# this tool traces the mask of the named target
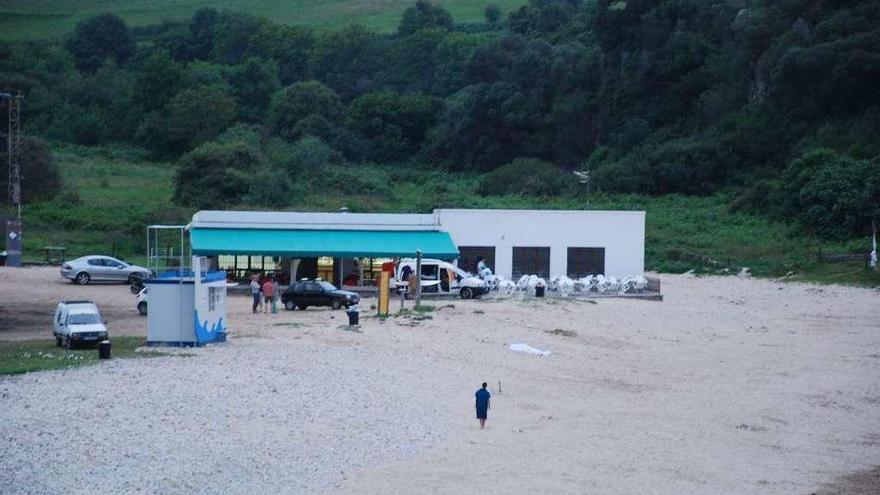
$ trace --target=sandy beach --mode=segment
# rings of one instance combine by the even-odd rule
[[[247,297],[230,297],[230,339],[227,343],[160,358],[115,360],[94,366],[0,378],[0,483],[3,493],[401,493],[791,494],[876,493],[876,466],[880,465],[880,309],[877,290],[726,277],[663,276],[664,301],[523,299],[435,302],[429,319],[372,317],[365,300],[359,332],[346,331],[344,312],[317,309],[252,316]],[[51,312],[58,297],[91,297],[104,311],[112,334],[144,335],[145,325],[126,286],[72,286],[50,269],[0,270],[0,339],[49,338]],[[486,380],[493,395],[486,429],[481,431],[474,416],[473,393]],[[540,357],[511,352],[511,343],[524,343],[552,354]]]

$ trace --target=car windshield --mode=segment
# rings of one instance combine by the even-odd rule
[[[321,281],[317,283],[322,287],[320,288],[324,289],[326,291],[333,291],[337,288],[330,283],[326,281]]]
[[[99,316],[93,313],[81,313],[77,314],[71,314],[69,317],[69,324],[73,325],[77,325],[96,324],[100,322],[98,317]]]

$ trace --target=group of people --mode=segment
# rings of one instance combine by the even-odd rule
[[[252,312],[255,314],[261,312],[270,313],[277,313],[278,301],[280,297],[279,285],[276,278],[267,276],[261,279],[260,274],[253,274],[250,279],[250,289],[253,299]]]

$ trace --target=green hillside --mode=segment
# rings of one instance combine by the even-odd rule
[[[645,210],[647,214],[646,269],[665,272],[734,273],[747,266],[755,275],[783,276],[793,271],[792,280],[810,280],[828,283],[840,282],[880,287],[880,274],[868,274],[861,263],[818,264],[813,259],[817,250],[834,251],[864,248],[859,242],[844,245],[814,241],[797,234],[797,228],[749,213],[729,212],[726,196],[692,197],[673,195],[659,197],[601,194],[578,198],[533,198],[511,195],[496,196],[477,193],[481,176],[467,173],[449,173],[420,169],[399,175],[392,166],[361,166],[353,177],[345,167],[333,168],[303,179],[301,184],[323,184],[302,189],[288,209],[333,211],[345,205],[353,211],[392,212],[426,212],[442,207]],[[144,151],[128,148],[89,148],[64,145],[52,147],[65,187],[56,199],[28,205],[24,211],[26,260],[40,260],[42,246],[59,245],[69,247],[69,257],[98,253],[113,253],[130,260],[144,260],[145,226],[154,223],[187,223],[195,209],[171,207],[175,165],[146,161]],[[355,182],[352,187],[363,188],[363,193],[353,194],[332,181],[342,179]],[[251,209],[247,204],[234,207]]]
[[[72,31],[77,23],[92,16],[107,12],[118,14],[131,26],[146,26],[168,20],[184,20],[200,8],[211,7],[220,10],[237,10],[253,16],[266,18],[278,23],[292,25],[306,25],[324,28],[336,28],[354,24],[358,24],[380,31],[390,31],[396,28],[403,10],[414,3],[408,0],[285,0],[128,0],[123,2],[108,0],[11,0],[0,3],[0,39],[34,39],[58,36]],[[484,7],[490,2],[508,12],[524,4],[525,0],[500,0],[488,2],[461,0],[440,0],[434,3],[447,9],[458,22],[482,21]]]
[[[691,0],[533,0],[503,3],[417,0],[378,2],[210,2],[184,1],[0,2],[0,63],[0,91],[23,91],[24,138],[21,155],[29,256],[45,245],[64,244],[75,254],[98,251],[141,255],[146,224],[185,222],[193,210],[240,208],[279,210],[429,211],[438,207],[620,208],[648,211],[647,268],[668,271],[737,272],[742,266],[771,277],[795,272],[818,280],[876,284],[860,265],[815,265],[817,251],[866,252],[873,227],[880,222],[880,96],[873,82],[880,78],[880,0],[842,2]],[[572,173],[588,175],[591,195]],[[0,174],[0,191],[6,190],[6,174]],[[64,38],[36,39],[65,31]]]

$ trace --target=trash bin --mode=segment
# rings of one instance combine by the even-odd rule
[[[109,340],[105,340],[98,343],[98,349],[99,359],[110,359],[111,355],[111,343]]]
[[[350,326],[357,326],[359,323],[359,312],[357,308],[350,308],[347,312],[348,317]]]
[[[545,287],[542,285],[537,285],[535,288],[535,296],[543,298],[545,295]]]

